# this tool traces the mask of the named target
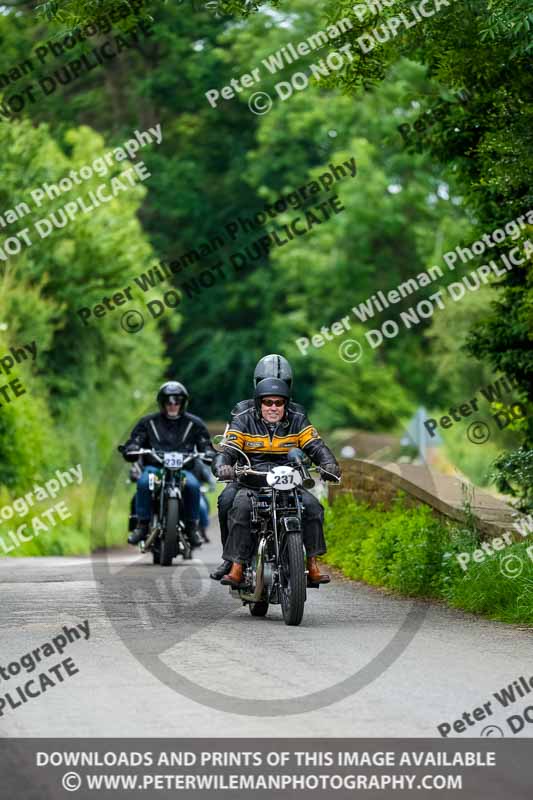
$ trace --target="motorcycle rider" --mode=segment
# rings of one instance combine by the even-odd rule
[[[174,451],[191,452],[196,448],[199,452],[214,456],[215,452],[211,445],[209,434],[203,420],[186,411],[190,395],[184,385],[176,381],[168,381],[161,386],[157,395],[157,401],[160,411],[145,416],[137,423],[121,451],[126,461],[136,461],[138,457],[132,453],[139,449],[152,449],[168,452]],[[143,471],[137,482],[135,505],[138,521],[137,528],[128,538],[129,544],[137,544],[148,535],[149,522],[151,517],[152,494],[149,488],[149,473],[157,472],[160,465],[154,458],[149,465],[150,455],[143,455]],[[185,518],[185,532],[192,547],[200,547],[202,542],[198,534],[200,495],[200,483],[192,472],[185,470],[186,481],[183,495]]]
[[[216,455],[212,469],[221,480],[234,479],[234,464],[240,459],[235,447],[247,454],[254,469],[267,472],[274,466],[288,465],[288,451],[293,448],[300,448],[324,471],[326,479],[340,479],[340,469],[335,457],[303,413],[293,411],[290,407],[290,389],[284,381],[268,377],[257,384],[254,395],[254,407],[234,418],[225,438],[229,447],[223,445],[223,452]],[[243,582],[243,564],[253,559],[254,545],[250,529],[251,507],[248,494],[259,486],[266,485],[266,480],[257,476],[246,476],[239,485],[229,516],[230,533],[224,548],[223,559],[233,562],[229,572],[220,582],[237,588]],[[305,489],[300,489],[304,511],[303,540],[306,548],[308,577],[311,583],[326,583],[330,581],[329,576],[321,573],[316,558],[327,551],[323,533],[323,508],[317,499]]]
[[[199,481],[201,485],[199,512],[199,532],[203,542],[208,543],[210,542],[207,532],[209,525],[210,506],[205,491],[216,491],[216,481],[210,469],[205,461],[198,458],[192,462],[190,469],[193,474]],[[129,481],[136,484],[143,471],[142,458],[141,456],[138,461],[134,462],[130,470]],[[137,518],[136,511],[136,494],[133,494],[130,504],[130,525],[133,523],[135,528]],[[209,488],[205,490],[201,484],[206,484]],[[131,530],[135,529],[130,527]]]
[[[278,354],[270,354],[261,358],[255,367],[253,381],[254,390],[260,380],[267,378],[277,378],[283,380],[292,391],[293,373],[290,364],[286,358]],[[217,504],[222,546],[224,547],[229,534],[228,525],[228,515],[238,490],[240,486],[236,481],[227,484],[219,496]],[[256,401],[252,398],[238,402],[231,411],[227,427],[231,427],[233,420],[253,408]],[[210,575],[213,580],[220,580],[231,568],[231,562],[224,559]],[[305,409],[299,404],[291,401],[289,407],[292,411],[301,413],[305,415]]]

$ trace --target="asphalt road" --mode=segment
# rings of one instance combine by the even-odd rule
[[[273,607],[266,619],[256,619],[207,574],[218,558],[219,544],[203,546],[196,560],[166,568],[152,566],[150,556],[140,556],[135,549],[89,558],[1,559],[0,664],[5,666],[59,634],[62,626],[90,621],[90,638],[69,643],[61,658],[72,657],[79,671],[16,709],[4,708],[0,723],[0,736],[290,736],[411,737],[438,736],[437,726],[492,700],[492,715],[468,727],[462,736],[479,736],[488,725],[497,725],[511,737],[506,718],[528,704],[528,696],[505,710],[492,695],[520,676],[531,677],[531,631],[486,621],[432,604],[417,605],[336,576],[331,585],[310,592],[302,625],[294,629],[284,625],[279,607]],[[15,679],[0,680],[2,694],[27,680],[25,672]],[[61,660],[51,655],[28,678]],[[532,736],[533,725],[528,723],[519,735]]]

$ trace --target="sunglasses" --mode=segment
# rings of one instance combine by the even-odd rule
[[[171,396],[166,399],[165,404],[168,405],[180,405],[182,401],[181,402],[181,398],[178,398]]]
[[[283,399],[271,400],[273,399],[265,399],[267,400],[262,400],[262,405],[269,407],[275,406],[275,407],[279,408],[285,405],[285,400]]]

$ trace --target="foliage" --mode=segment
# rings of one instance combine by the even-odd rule
[[[521,447],[516,450],[504,453],[498,456],[494,463],[496,484],[498,489],[503,492],[519,499],[517,507],[525,513],[533,511],[533,450]]]
[[[0,333],[0,354],[34,341],[38,350],[35,362],[23,361],[7,378],[19,377],[27,393],[2,406],[0,421],[0,482],[14,491],[26,489],[35,480],[48,480],[55,468],[82,461],[86,470],[85,503],[90,496],[91,477],[128,426],[133,424],[136,407],[152,396],[164,365],[162,341],[156,328],[147,329],[143,340],[130,335],[120,328],[120,319],[110,314],[85,327],[76,313],[79,308],[96,304],[102,297],[124,287],[150,257],[150,247],[135,216],[145,191],[141,185],[119,194],[112,201],[88,214],[80,214],[69,224],[41,240],[34,228],[35,221],[62,207],[69,198],[62,195],[43,208],[36,208],[28,193],[44,182],[56,183],[71,170],[90,163],[105,151],[103,138],[88,128],[70,129],[65,135],[65,152],[56,144],[45,124],[35,128],[27,121],[2,125],[3,146],[0,155],[0,206],[10,210],[26,199],[32,211],[12,227],[13,234],[25,226],[31,233],[32,244],[0,266],[0,317],[4,331]],[[74,533],[71,543],[65,543],[63,552],[74,552],[79,543],[70,524],[63,525]],[[85,183],[85,190],[94,189],[103,180],[96,176]],[[17,162],[19,173],[13,171],[13,164]]]
[[[109,512],[106,530],[97,530],[91,537],[94,487],[90,479],[80,485],[67,487],[58,495],[55,501],[43,501],[39,504],[32,506],[28,514],[19,519],[13,518],[9,521],[0,523],[0,537],[4,543],[7,556],[14,558],[26,556],[69,556],[90,555],[91,551],[103,548],[119,547],[123,545],[128,526],[129,501],[132,489],[127,490],[123,484],[115,494]],[[26,537],[32,536],[32,520],[39,517],[41,525],[37,527],[38,533],[30,539],[15,546],[17,528],[24,523],[28,528],[23,532]],[[69,514],[65,520],[61,520],[56,513],[49,520],[41,514],[55,503],[63,502]],[[0,491],[0,508],[12,502],[6,491]],[[49,479],[54,473],[43,475],[43,479]],[[13,531],[13,537],[9,536],[9,531]]]
[[[312,416],[314,423],[327,431],[338,427],[365,429],[377,427],[381,430],[390,430],[398,427],[398,422],[402,417],[410,415],[414,409],[409,397],[399,384],[393,368],[382,362],[372,352],[366,352],[356,364],[346,363],[339,355],[339,348],[347,337],[357,340],[363,339],[363,329],[359,326],[354,326],[350,333],[313,352],[309,357],[309,368],[316,379],[316,386]]]
[[[453,173],[464,200],[465,210],[474,224],[480,237],[524,213],[533,206],[532,185],[533,78],[528,65],[532,45],[530,31],[533,9],[533,1],[470,0],[442,8],[434,15],[363,56],[356,41],[366,28],[374,27],[402,11],[409,13],[408,2],[396,3],[375,17],[358,21],[347,37],[359,55],[346,71],[338,77],[337,83],[355,94],[362,83],[383,80],[391,64],[401,55],[425,65],[443,94],[465,89],[471,100],[466,104],[449,103],[441,118],[420,135],[412,145],[412,150],[433,155]],[[518,380],[524,395],[531,401],[533,389],[531,378],[533,370],[532,340],[533,298],[532,286],[533,264],[527,264],[511,271],[498,284],[497,296],[474,326],[468,341],[471,354]],[[525,434],[525,445],[531,448],[533,440],[533,420],[530,416]],[[334,11],[349,13],[349,2],[336,3]],[[407,114],[407,121],[412,122],[412,115]],[[505,243],[499,250],[509,249]]]
[[[349,577],[411,596],[432,597],[443,600],[455,607],[511,623],[533,623],[533,563],[526,552],[527,542],[514,544],[505,550],[505,555],[517,555],[526,567],[520,575],[512,579],[501,574],[499,557],[495,555],[479,563],[472,561],[464,572],[456,558],[457,553],[476,550],[480,536],[470,528],[442,522],[425,506],[407,507],[400,495],[389,511],[381,507],[371,508],[348,495],[342,495],[326,510],[325,527],[328,546],[327,561]]]
[[[13,490],[26,485],[36,471],[82,457],[92,475],[151,399],[163,377],[177,377],[189,385],[192,411],[208,418],[225,419],[233,403],[250,395],[253,365],[264,352],[283,352],[291,358],[296,373],[295,399],[305,404],[325,433],[336,424],[391,431],[415,406],[446,407],[446,397],[489,381],[496,368],[518,378],[522,396],[531,398],[531,273],[528,267],[510,271],[499,288],[490,288],[446,309],[412,331],[405,330],[355,366],[337,356],[340,339],[303,357],[294,342],[349,314],[354,339],[413,305],[413,296],[360,326],[351,309],[379,291],[385,292],[442,260],[442,254],[522,214],[531,204],[531,81],[527,25],[531,0],[469,0],[454,4],[363,57],[355,40],[361,32],[410,7],[402,0],[361,25],[353,15],[353,1],[270,3],[244,0],[196,0],[145,5],[143,15],[153,21],[153,35],[112,62],[89,71],[23,111],[18,122],[2,123],[0,208],[9,209],[40,181],[52,182],[141,130],[161,123],[164,142],[140,154],[152,176],[147,183],[49,236],[0,268],[0,328],[2,352],[23,341],[38,341],[38,361],[18,370],[32,392],[0,412],[0,480]],[[355,60],[332,80],[321,79],[283,103],[275,96],[275,84],[317,60],[318,52],[271,75],[263,68],[259,87],[275,98],[271,112],[259,117],[247,108],[251,89],[212,109],[204,94],[249,71],[285,44],[302,40],[323,27],[330,20],[349,15],[355,26],[341,41],[352,42]],[[263,228],[230,241],[224,225],[238,217],[247,217],[350,157],[356,157],[358,175],[332,187],[347,210],[238,271],[229,259],[266,232]],[[188,267],[173,282],[181,290],[181,305],[133,336],[125,333],[112,313],[85,328],[75,310],[124,287],[156,260],[178,258],[223,233],[225,248]],[[8,2],[0,19],[3,71],[24,60],[38,45],[116,7],[116,0],[54,0],[38,8]],[[45,62],[33,75],[3,89],[4,98],[100,44],[107,33]],[[444,114],[406,147],[397,127],[446,102]],[[189,296],[183,285],[221,259],[224,277],[206,290]],[[293,208],[265,227],[277,232],[304,212]],[[483,361],[473,362],[462,349],[471,317],[476,326],[470,352]],[[468,91],[469,103],[452,101],[458,90]],[[416,294],[416,302],[434,292],[433,285]],[[457,273],[447,272],[439,284],[458,279]],[[505,432],[497,446],[514,446]],[[62,198],[46,207],[46,214],[62,205]],[[523,435],[531,446],[531,426]],[[160,297],[159,287],[145,299]]]

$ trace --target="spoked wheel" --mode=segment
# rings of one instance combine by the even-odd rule
[[[300,536],[292,534],[287,537],[282,559],[282,584],[280,588],[280,596],[283,617],[286,625],[295,626],[299,625],[302,621],[306,596],[306,579],[303,547]]]
[[[260,601],[249,604],[250,614],[255,617],[262,617],[266,616],[270,604],[266,601]]]
[[[168,566],[172,565],[172,560],[175,556],[177,551],[177,545],[178,505],[178,498],[169,498],[168,501],[166,523],[163,537],[160,546],[160,565],[164,566]]]

